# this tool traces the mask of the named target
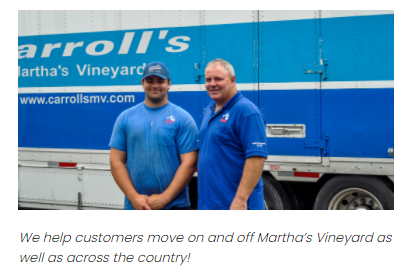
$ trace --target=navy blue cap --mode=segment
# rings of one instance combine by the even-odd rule
[[[143,78],[153,75],[166,79],[170,78],[169,75],[169,71],[167,67],[164,63],[160,62],[151,62],[145,66],[143,73]]]

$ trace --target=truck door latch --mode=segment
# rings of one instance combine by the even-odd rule
[[[202,68],[201,70],[201,64],[199,63],[195,63],[195,74],[196,72],[195,78],[195,82],[199,83],[201,82],[201,78],[204,76],[204,72]]]
[[[327,68],[328,64],[328,60],[326,59],[324,59],[322,63],[323,64],[315,65],[314,69],[309,69],[303,68],[303,73],[306,74],[311,74],[318,73],[322,75],[322,79],[325,80],[329,79],[328,78]]]

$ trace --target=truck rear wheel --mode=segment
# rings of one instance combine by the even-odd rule
[[[265,210],[290,210],[291,208],[290,202],[287,194],[281,184],[270,175],[265,174],[262,176],[264,185],[264,192]]]
[[[288,196],[290,201],[291,207],[291,209],[296,210],[304,210],[305,208],[305,204],[303,199],[298,190],[294,184],[294,182],[283,182],[279,181],[279,182],[283,187],[287,193]]]
[[[365,176],[336,176],[328,181],[321,189],[318,194],[315,201],[314,208],[316,210],[394,210],[394,194],[388,187],[386,183],[377,177]]]

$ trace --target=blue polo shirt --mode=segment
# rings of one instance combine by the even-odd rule
[[[217,113],[214,113],[216,103],[212,101],[207,108],[200,129],[199,138],[200,140],[199,145],[200,147],[198,165],[198,209],[207,209],[212,210],[229,209],[238,188],[242,175],[246,159],[253,156],[259,156],[267,158],[268,153],[266,143],[265,121],[259,109],[238,91]],[[248,209],[264,209],[263,182],[261,177],[248,201]]]
[[[170,184],[177,170],[181,163],[180,154],[184,154],[198,149],[198,130],[194,120],[185,110],[169,102],[164,106],[157,108],[150,108],[141,103],[121,113],[117,119],[115,124],[109,146],[118,150],[125,151],[127,156],[127,161],[126,166],[133,184],[138,193],[147,195],[158,194],[162,193]],[[183,191],[176,196],[164,209],[168,209],[172,207],[188,207],[190,204],[188,193],[188,186]],[[133,209],[132,205],[129,200],[125,197],[124,209]],[[150,124],[153,119],[153,125]]]

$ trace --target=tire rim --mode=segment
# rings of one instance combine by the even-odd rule
[[[384,210],[380,202],[374,195],[367,191],[363,189],[359,188],[349,188],[338,193],[331,201],[328,208],[330,210]]]

